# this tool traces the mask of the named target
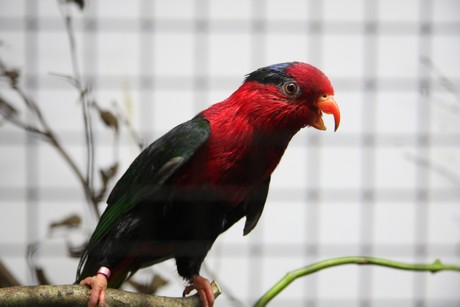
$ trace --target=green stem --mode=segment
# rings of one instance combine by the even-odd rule
[[[343,257],[330,259],[318,262],[301,268],[288,273],[270,289],[255,303],[254,307],[259,307],[266,306],[269,302],[289,285],[298,278],[303,276],[308,275],[327,268],[348,264],[367,265],[374,265],[387,267],[397,269],[415,271],[427,271],[433,273],[445,270],[460,272],[460,266],[444,264],[439,260],[434,261],[432,264],[412,264],[399,262],[385,259],[359,256],[352,256],[348,257]]]

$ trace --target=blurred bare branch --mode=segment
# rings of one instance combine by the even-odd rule
[[[456,98],[458,103],[460,103],[460,92],[459,87],[446,76],[443,73],[435,64],[431,59],[431,58],[425,56],[420,58],[420,62],[428,68],[429,68],[431,72],[433,72],[439,81],[442,86]]]
[[[35,267],[35,274],[39,285],[50,285],[51,283],[44,270],[42,267]]]
[[[442,165],[438,162],[433,161],[428,157],[424,157],[419,155],[407,153],[405,157],[417,165],[426,168],[435,172],[442,176],[457,186],[460,186],[460,174],[456,173],[453,169]],[[429,57],[421,57],[420,60],[421,64],[427,67],[435,76],[443,87],[450,93],[451,93],[458,103],[460,103],[460,92],[458,86],[447,77],[435,64]],[[439,107],[450,114],[460,116],[460,105],[452,103],[437,98],[430,101],[435,105]]]
[[[38,121],[37,127],[31,126],[22,122],[14,116],[6,116],[5,118],[13,124],[17,126],[42,137],[53,146],[70,167],[79,180],[86,195],[94,202],[92,195],[93,194],[89,186],[87,181],[75,162],[70,155],[61,144],[58,138],[51,128],[38,105],[33,99],[28,96],[19,83],[19,72],[15,69],[9,69],[0,57],[0,76],[6,79],[15,93],[20,97],[22,102],[25,104],[27,112],[31,113]],[[15,74],[10,72],[15,71]]]
[[[10,103],[6,101],[3,97],[0,96],[0,111],[4,117],[16,117],[18,113],[17,109]]]
[[[85,86],[81,75],[77,53],[75,35],[73,25],[73,19],[71,13],[71,8],[67,5],[69,1],[58,1],[60,11],[64,21],[68,39],[69,41],[71,62],[73,70],[73,75],[70,79],[79,93],[79,98],[82,106],[82,110],[86,145],[86,171],[85,178],[88,188],[91,192],[94,188],[94,184],[93,180],[94,176],[94,161],[95,157],[94,138],[92,124],[93,126],[90,110],[89,88],[86,84]],[[86,195],[93,205],[93,209],[96,216],[99,217],[100,215],[98,211],[96,200],[89,194]]]
[[[21,70],[9,66],[0,58],[0,81],[6,81],[12,90],[20,99],[10,100],[0,95],[0,124],[7,122],[18,128],[30,133],[51,145],[65,161],[79,180],[92,212],[99,218],[98,203],[103,201],[112,181],[116,178],[119,162],[115,161],[108,166],[98,167],[100,184],[96,185],[93,180],[96,172],[94,132],[92,112],[96,113],[102,124],[113,131],[115,140],[113,146],[116,153],[121,125],[128,127],[131,137],[137,138],[131,124],[116,105],[114,111],[102,108],[91,96],[91,86],[85,83],[80,72],[72,14],[72,5],[76,4],[82,10],[84,6],[84,1],[72,0],[58,0],[58,5],[63,18],[70,46],[70,59],[73,71],[71,75],[57,73],[51,74],[69,83],[78,92],[78,100],[82,108],[84,133],[86,142],[86,169],[80,169],[77,162],[64,147],[44,115],[38,103],[26,93],[21,84]],[[36,251],[43,242],[29,244],[27,254],[29,267],[39,283],[49,283],[42,268],[36,262]],[[66,217],[61,221],[50,223],[50,230],[60,227],[71,228],[80,224],[80,217],[76,215]],[[69,256],[73,257],[81,255],[81,249],[68,246]],[[37,119],[32,123],[26,122],[23,118],[32,118]],[[17,106],[24,103],[25,109]],[[5,285],[14,285],[6,282]],[[135,142],[139,144],[138,138]]]
[[[15,94],[19,96],[19,101],[11,101],[0,95],[0,119],[34,135],[54,147],[76,175],[83,189],[89,204],[96,217],[100,217],[97,204],[103,201],[110,186],[111,181],[115,179],[119,167],[119,162],[115,161],[110,165],[99,168],[100,185],[97,189],[94,183],[94,175],[96,171],[95,154],[94,126],[92,112],[96,113],[102,124],[113,131],[115,141],[113,145],[116,153],[121,125],[128,128],[131,137],[141,150],[142,145],[129,119],[115,102],[113,111],[102,107],[92,97],[91,86],[83,80],[80,70],[72,14],[72,4],[76,4],[82,10],[85,3],[81,0],[58,0],[58,4],[65,26],[69,43],[70,59],[72,66],[72,74],[50,73],[55,77],[59,78],[71,85],[78,92],[78,100],[81,106],[86,147],[86,170],[80,169],[77,163],[63,146],[58,137],[45,117],[38,103],[26,93],[21,84],[21,70],[7,66],[0,57],[0,78],[6,81]],[[39,241],[29,244],[26,257],[28,265],[34,277],[39,284],[50,284],[45,271],[37,260],[39,248],[43,245],[44,241]],[[140,292],[153,294],[168,281],[155,274],[148,286],[131,280],[130,284]],[[53,230],[58,228],[69,229],[80,225],[82,219],[77,215],[70,215],[59,221],[53,222],[49,225],[49,229]],[[0,261],[0,287],[15,286],[20,285],[13,276]],[[83,247],[73,247],[68,244],[67,249],[70,257],[80,257]],[[32,123],[28,123],[22,118],[33,118],[37,120]],[[18,102],[25,104],[25,109],[17,107]]]
[[[67,3],[72,3],[76,5],[80,10],[83,10],[85,5],[85,4],[84,0],[66,0]]]
[[[434,171],[453,183],[454,185],[459,186],[460,186],[460,175],[455,173],[452,169],[443,166],[438,163],[431,161],[427,158],[412,154],[407,153],[406,156],[407,159],[413,162],[417,165],[428,169]]]
[[[132,279],[130,279],[126,282],[134,288],[135,288],[137,292],[145,294],[153,295],[153,294],[157,293],[157,291],[168,284],[170,282],[157,274],[153,274],[155,275],[152,275],[150,283],[146,284],[144,283],[138,282]]]

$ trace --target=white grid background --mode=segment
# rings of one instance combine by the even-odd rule
[[[460,220],[460,90],[460,0],[317,0],[251,1],[161,0],[113,1],[102,0],[87,3],[85,11],[73,11],[81,70],[99,104],[110,109],[114,100],[123,106],[130,101],[132,122],[144,141],[150,142],[204,108],[229,96],[240,84],[245,74],[261,66],[295,60],[315,64],[331,78],[342,113],[342,125],[337,133],[305,129],[294,138],[273,177],[266,209],[258,226],[248,237],[242,238],[242,224],[237,224],[217,241],[206,261],[206,266],[216,275],[225,293],[238,297],[236,303],[227,294],[218,300],[219,306],[249,305],[288,271],[322,259],[350,255],[369,255],[411,262],[432,262],[437,258],[459,264]],[[72,283],[78,261],[66,256],[66,243],[75,239],[66,233],[49,235],[49,223],[75,212],[84,217],[83,229],[76,232],[87,234],[95,226],[76,178],[52,147],[1,121],[0,135],[0,258],[25,285],[35,283],[25,256],[28,244],[41,241],[40,260],[53,283]],[[23,86],[38,103],[65,146],[82,167],[86,164],[81,114],[75,89],[49,73],[72,74],[67,34],[56,1],[0,1],[0,54],[6,62],[21,69]],[[403,272],[381,268],[347,266],[327,270],[297,281],[272,302],[272,306],[460,306],[460,273],[435,274]],[[112,137],[104,126],[96,126],[96,164],[105,166],[113,163]],[[153,268],[172,281],[160,294],[178,296],[184,283],[177,276],[172,262]],[[124,130],[120,144],[121,174],[138,153]],[[2,80],[0,93],[15,102],[19,100]],[[443,76],[456,86],[449,88]],[[326,125],[333,127],[329,117]]]

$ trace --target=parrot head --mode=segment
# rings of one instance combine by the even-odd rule
[[[254,120],[266,120],[270,122],[277,121],[282,122],[284,127],[289,126],[298,129],[308,126],[321,130],[327,130],[322,117],[323,113],[333,115],[335,124],[335,132],[340,124],[340,112],[334,98],[334,90],[329,80],[324,73],[315,67],[306,63],[296,62],[288,62],[269,66],[261,68],[247,75],[244,83],[239,92],[244,92],[245,99],[253,97],[255,99],[249,99],[255,107],[251,111],[254,116]]]

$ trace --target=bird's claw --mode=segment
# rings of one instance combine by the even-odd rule
[[[91,288],[91,292],[88,307],[96,307],[99,301],[99,306],[104,306],[105,302],[106,293],[107,285],[107,278],[101,274],[97,274],[97,275],[86,278],[80,282],[81,285],[85,285]]]
[[[203,307],[213,307],[214,305],[214,295],[209,280],[199,275],[193,275],[191,279],[192,284],[189,285],[184,289],[183,294],[184,297],[189,294],[194,290],[196,290],[200,298]]]

